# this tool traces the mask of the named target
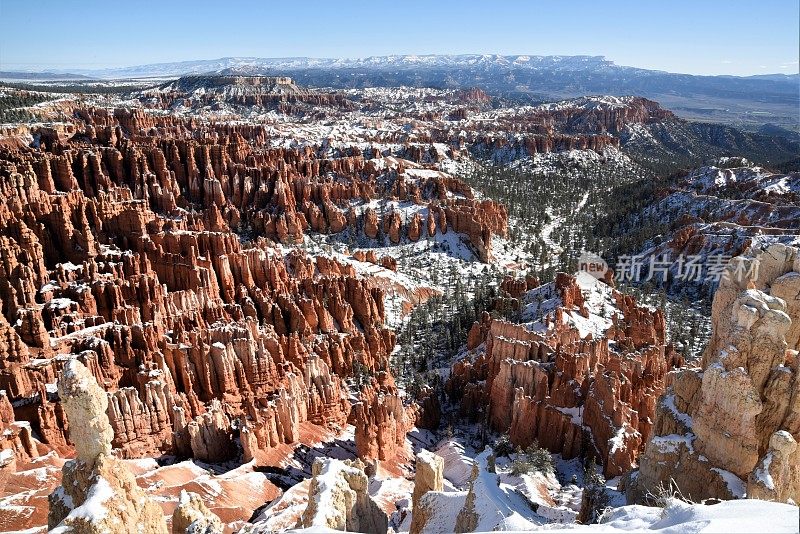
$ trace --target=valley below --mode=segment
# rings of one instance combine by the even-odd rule
[[[499,86],[434,88],[407,83],[336,84],[309,66],[298,77],[232,71],[90,82],[40,81],[0,85],[0,517],[2,532],[139,532],[397,532],[428,533],[507,531],[796,531],[800,498],[800,176],[797,138],[741,127],[740,120],[697,121],[700,116],[642,96],[597,95],[527,101]]]

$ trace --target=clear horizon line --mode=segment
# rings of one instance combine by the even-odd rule
[[[17,65],[16,72],[32,74],[40,73],[71,74],[70,70],[97,71],[106,71],[130,69],[153,66],[198,62],[209,62],[233,59],[256,60],[285,60],[296,59],[334,61],[355,61],[376,58],[401,57],[436,57],[487,56],[507,57],[524,56],[546,58],[558,57],[565,58],[585,57],[590,58],[601,58],[612,63],[616,66],[672,74],[696,76],[714,76],[743,77],[780,75],[789,76],[800,75],[800,68],[795,72],[767,71],[750,74],[724,74],[692,73],[672,71],[653,67],[642,67],[631,65],[622,65],[602,54],[546,54],[512,53],[508,54],[494,53],[473,53],[404,53],[367,55],[354,57],[334,56],[325,57],[321,56],[295,55],[271,56],[243,55],[228,55],[204,59],[182,59],[139,63],[113,66],[103,63],[86,62],[82,63],[54,63],[10,62],[0,61],[0,71],[4,70],[15,71],[5,66]]]

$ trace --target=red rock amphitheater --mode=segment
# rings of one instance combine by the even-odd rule
[[[212,462],[255,459],[254,465],[277,465],[300,443],[314,443],[340,433],[350,421],[356,428],[356,445],[361,456],[389,459],[402,452],[405,433],[417,419],[427,420],[420,409],[401,401],[387,367],[396,336],[385,326],[384,289],[356,273],[350,264],[325,255],[309,256],[297,248],[282,248],[280,243],[300,243],[307,232],[337,232],[350,225],[369,235],[379,223],[392,242],[402,234],[417,240],[423,227],[428,233],[454,231],[468,235],[481,257],[489,258],[492,233],[506,233],[506,210],[496,202],[474,200],[468,186],[439,172],[420,178],[404,174],[403,160],[366,159],[352,150],[334,158],[318,157],[319,148],[267,149],[263,128],[204,123],[121,110],[76,109],[76,130],[65,135],[36,132],[37,148],[0,148],[0,298],[0,381],[4,451],[3,481],[9,494],[27,486],[23,474],[44,465],[56,468],[74,453],[68,421],[56,390],[57,379],[70,358],[79,358],[106,391],[114,455],[130,459],[169,456]],[[376,197],[410,200],[428,207],[426,218],[403,221],[395,211],[378,218],[373,211],[353,208]],[[157,470],[153,460],[133,464],[143,483],[175,477],[191,480],[194,474],[167,467]],[[262,480],[256,503],[231,503],[225,520],[245,519],[254,508],[274,497],[275,487]],[[42,504],[30,499],[11,519],[4,511],[0,519],[22,528],[37,524]],[[371,377],[358,388],[356,373]]]

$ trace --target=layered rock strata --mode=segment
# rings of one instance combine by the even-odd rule
[[[74,112],[79,125],[73,136],[41,137],[38,148],[0,149],[0,190],[4,199],[0,213],[0,387],[12,409],[3,417],[4,439],[20,459],[40,453],[28,436],[39,435],[45,448],[68,452],[72,438],[54,385],[69,354],[82,360],[109,395],[108,416],[113,433],[112,446],[123,457],[155,456],[165,453],[215,462],[235,457],[238,437],[247,460],[302,438],[304,422],[335,432],[343,428],[351,413],[347,383],[357,369],[375,375],[388,369],[388,357],[394,346],[394,335],[385,325],[384,288],[355,274],[353,266],[331,258],[278,248],[274,242],[297,243],[309,232],[351,232],[371,234],[370,212],[362,203],[373,199],[411,201],[420,208],[409,221],[395,211],[382,213],[373,225],[392,240],[422,238],[416,230],[463,233],[482,257],[490,256],[491,236],[506,231],[505,209],[497,203],[475,200],[466,184],[441,172],[412,172],[419,164],[346,150],[331,158],[322,147],[268,149],[266,130],[253,125],[209,124],[149,114],[140,109],[110,111],[93,108]],[[399,428],[378,432],[400,442],[407,418],[396,417]],[[365,414],[364,422],[382,420],[380,415]]]
[[[476,420],[481,418],[497,431],[508,433],[513,444],[524,447],[534,442],[567,458],[592,455],[603,464],[605,474],[610,477],[622,474],[632,467],[652,432],[657,399],[664,390],[668,370],[681,363],[681,359],[666,342],[663,314],[637,305],[634,300],[584,273],[577,278],[559,272],[554,283],[536,289],[525,298],[534,300],[534,306],[544,298],[557,298],[559,304],[535,325],[515,324],[486,316],[472,327],[468,347],[473,348],[473,355],[455,363],[446,387],[451,397],[459,402],[461,415]],[[595,315],[585,300],[591,293],[604,294],[617,311],[610,319]],[[582,332],[577,326],[591,321],[602,327],[600,335]]]
[[[697,500],[709,498],[726,499],[748,497],[783,501],[800,499],[800,461],[796,440],[800,439],[800,413],[797,360],[800,337],[794,325],[800,313],[800,255],[797,248],[777,244],[734,258],[727,266],[713,301],[712,312],[712,337],[703,355],[701,368],[683,370],[674,376],[672,385],[658,403],[653,436],[640,460],[639,470],[631,474],[625,487],[630,502],[648,501],[663,487],[674,485],[687,497]]]

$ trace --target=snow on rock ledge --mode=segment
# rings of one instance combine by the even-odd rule
[[[167,528],[159,505],[147,497],[143,490],[139,488],[133,475],[120,461],[110,455],[113,435],[106,412],[109,400],[88,369],[76,359],[71,359],[65,366],[58,388],[70,425],[71,440],[75,443],[77,458],[65,463],[62,472],[62,482],[49,497],[48,527],[55,533],[95,534],[110,532],[125,532],[134,524],[142,534],[167,534]]]
[[[428,534],[456,532],[484,532],[500,530],[511,531],[529,531],[545,521],[537,516],[526,499],[512,486],[501,481],[497,474],[489,470],[488,461],[492,449],[488,448],[484,452],[477,456],[474,463],[467,491],[429,491],[420,498],[419,506],[415,509],[411,532]],[[417,513],[423,517],[418,520]]]
[[[365,472],[363,463],[359,460],[354,461],[330,459],[318,459],[312,466],[312,478],[309,490],[308,505],[302,516],[300,526],[317,531],[329,529],[363,532],[388,532],[388,517],[368,493],[368,478]]]
[[[633,505],[614,509],[605,515],[600,524],[586,525],[548,525],[541,529],[547,532],[567,532],[571,533],[590,532],[657,532],[667,534],[694,534],[714,532],[761,533],[765,532],[780,533],[797,532],[799,516],[797,506],[751,499],[723,502],[715,505],[689,504],[673,498],[664,508]]]
[[[173,534],[181,534],[185,533],[196,534],[222,534],[223,530],[223,525],[219,517],[209,511],[198,494],[181,490],[178,506],[173,513],[172,520],[172,530]]]
[[[733,259],[729,264],[714,298],[712,309],[713,334],[702,360],[702,368],[683,370],[675,374],[672,387],[660,401],[656,413],[654,436],[640,460],[640,469],[627,479],[626,490],[629,502],[645,502],[662,486],[669,486],[672,480],[685,496],[695,500],[710,498],[732,499],[747,496],[784,502],[800,500],[800,455],[797,444],[800,433],[800,383],[797,366],[797,349],[800,345],[800,333],[796,324],[800,317],[800,253],[797,248],[776,244]],[[685,436],[686,446],[663,447],[664,440],[673,435]]]

